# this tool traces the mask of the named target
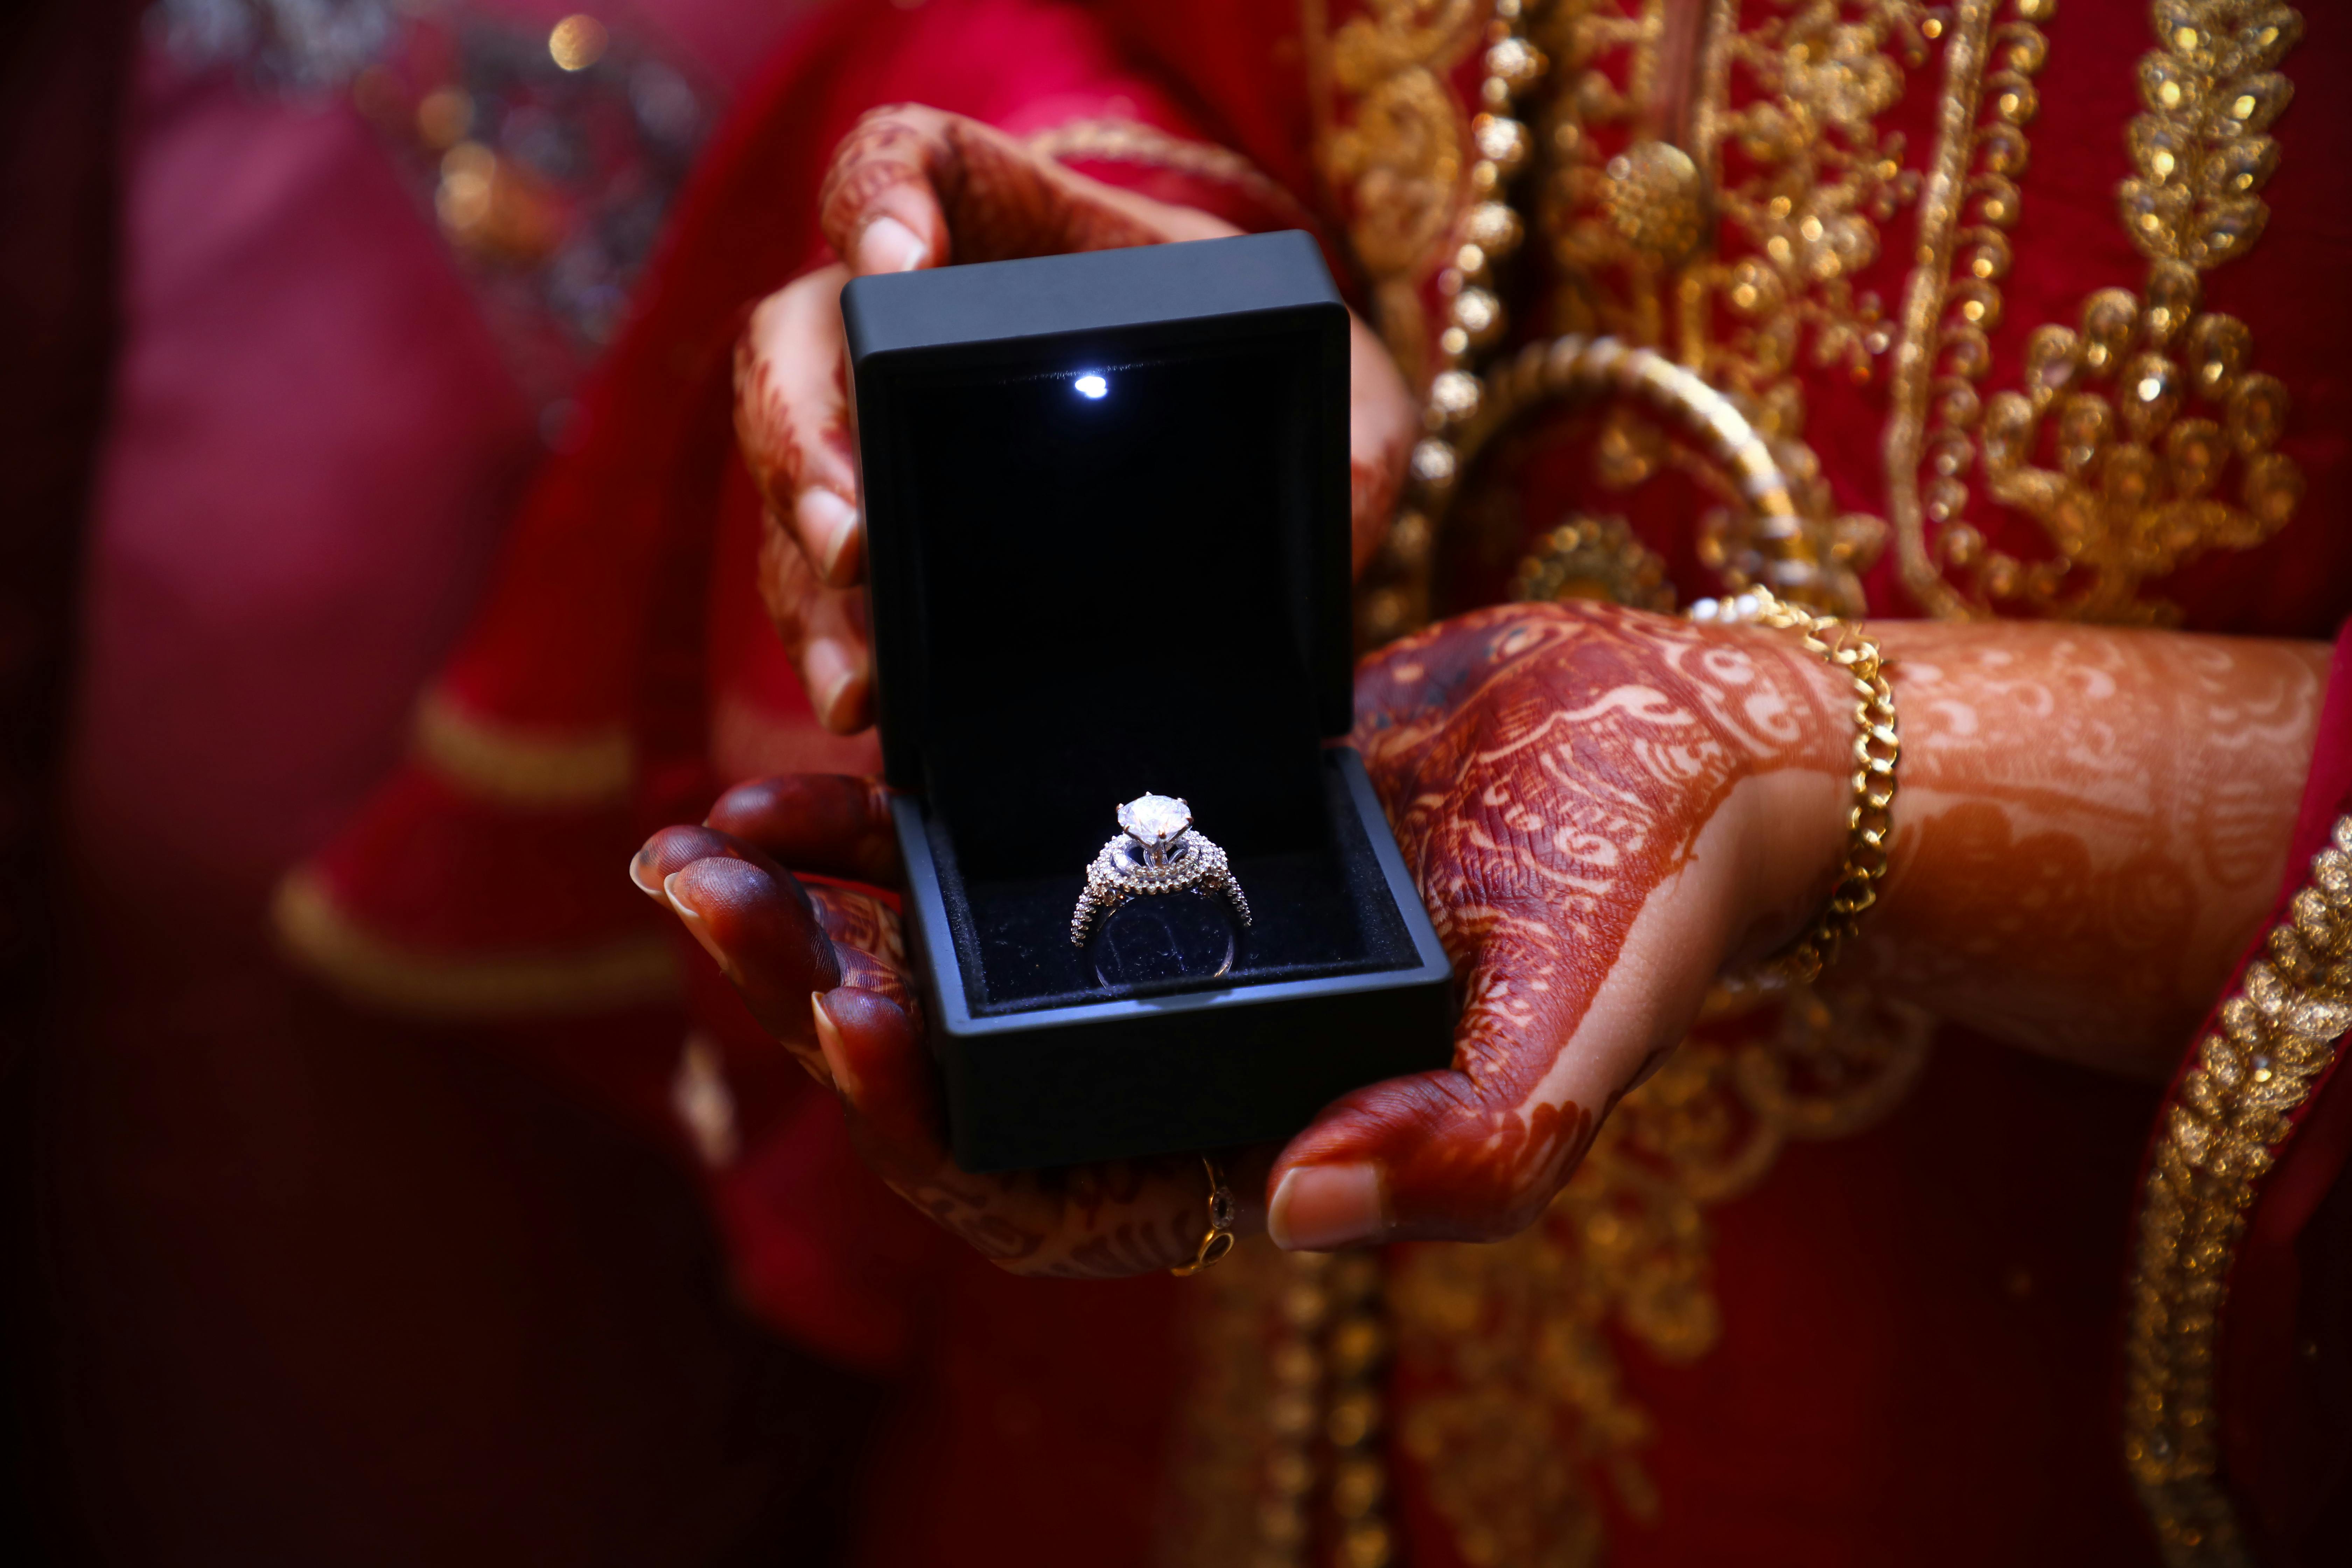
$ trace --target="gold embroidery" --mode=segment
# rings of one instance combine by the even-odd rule
[[[1877,553],[1885,529],[1874,517],[1839,513],[1804,437],[1801,371],[1834,366],[1864,381],[1886,345],[1881,300],[1852,281],[1878,257],[1878,228],[1915,195],[1917,175],[1903,166],[1904,138],[1877,130],[1874,120],[1901,99],[1905,65],[1925,61],[1922,9],[1903,0],[1799,7],[1744,28],[1733,0],[1670,7],[1653,1],[1575,0],[1554,10],[1538,37],[1565,62],[1547,140],[1559,162],[1544,184],[1540,225],[1562,267],[1554,315],[1570,331],[1602,331],[1660,348],[1731,395],[1767,441],[1799,500],[1796,541],[1758,527],[1735,490],[1636,410],[1613,410],[1599,438],[1594,478],[1604,489],[1630,489],[1666,465],[1680,468],[1724,504],[1703,525],[1702,560],[1735,589],[1760,581],[1803,603],[1850,616],[1864,609],[1857,573]]]
[[[1425,619],[1432,564],[1467,472],[1494,436],[1531,406],[1564,395],[1604,396],[1595,479],[1625,489],[1676,467],[1723,504],[1700,531],[1701,560],[1734,585],[1818,567],[1818,580],[1787,595],[1837,610],[1860,608],[1858,574],[1892,532],[1906,584],[1936,614],[1981,615],[2015,601],[2062,614],[2127,615],[2143,582],[2199,549],[2256,543],[2292,511],[2300,477],[2273,450],[2284,397],[2248,369],[2242,327],[2195,310],[2195,274],[2252,244],[2273,153],[2262,132],[2286,96],[2272,68],[2294,40],[2294,13],[2250,0],[2160,0],[2122,205],[2152,266],[2147,297],[2095,296],[2081,333],[2043,332],[2027,368],[2027,414],[2096,448],[2052,470],[2073,515],[2011,500],[2045,491],[2032,429],[1979,399],[2007,272],[2053,0],[1959,0],[1946,8],[1864,0],[1563,0],[1530,12],[1528,60],[1559,62],[1520,122],[1497,115],[1528,83],[1480,88],[1501,158],[1473,184],[1479,146],[1460,107],[1427,89],[1471,46],[1459,6],[1375,0],[1344,74],[1332,50],[1310,75],[1324,170],[1349,203],[1398,358],[1427,390],[1427,436],[1413,453],[1405,503],[1359,605],[1368,642]],[[1600,1554],[1601,1489],[1639,1517],[1657,1505],[1638,1458],[1651,1426],[1623,1389],[1610,1336],[1622,1331],[1667,1363],[1703,1356],[1717,1339],[1706,1210],[1762,1180],[1789,1139],[1843,1137],[1889,1113],[1915,1079],[1930,1046],[1926,1018],[1806,994],[1741,1045],[1703,1029],[1615,1110],[1593,1151],[1538,1228],[1500,1247],[1396,1248],[1389,1294],[1398,1356],[1417,1394],[1397,1417],[1400,1447],[1426,1466],[1431,1498],[1468,1562],[1583,1564]],[[1886,519],[1838,514],[1804,435],[1806,376],[1890,376]],[[1502,180],[1537,163],[1538,233],[1564,271],[1551,308],[1566,335],[1482,368],[1471,357],[1503,331],[1486,266],[1521,239]],[[1966,473],[1980,463],[1989,498],[2040,517],[2062,548],[2055,566],[2000,565],[1965,526]],[[1876,121],[1939,49],[1943,78],[1933,142],[1918,169]],[[1916,200],[1917,239],[1896,319],[1853,281],[1876,258],[1882,225]],[[1239,1492],[1284,1541],[1312,1510],[1251,1484]],[[2164,1480],[2150,1504],[2195,1523],[2196,1496]],[[1282,1455],[1255,1451],[1304,1487],[1328,1482]],[[1324,36],[1322,0],[1305,0],[1310,51]],[[1260,1285],[1279,1293],[1303,1279],[1296,1259]],[[1344,132],[1336,117],[1343,93],[1360,104]],[[1775,998],[1711,999],[1731,1012]]]
[[[1707,523],[1702,556],[1734,588],[1762,581],[1790,598],[1848,615],[1864,609],[1857,573],[1876,554],[1885,528],[1874,517],[1840,514],[1803,439],[1800,367],[1838,363],[1864,379],[1885,341],[1876,296],[1854,291],[1851,279],[1877,257],[1878,227],[1916,188],[1898,136],[1877,132],[1874,119],[1900,98],[1904,76],[1886,48],[1925,58],[1920,8],[1906,0],[1806,7],[1744,32],[1730,0],[1679,6],[1638,0],[1566,0],[1536,18],[1529,69],[1561,61],[1535,142],[1550,164],[1539,185],[1540,226],[1563,270],[1553,314],[1574,335],[1605,332],[1631,344],[1656,347],[1733,396],[1791,483],[1797,528],[1756,511],[1728,476],[1638,408],[1611,407],[1597,445],[1595,478],[1604,488],[1632,488],[1666,465],[1683,469],[1722,504]],[[1469,453],[1435,436],[1414,455],[1406,505],[1362,601],[1363,641],[1376,644],[1426,618],[1429,567]],[[1439,260],[1439,294],[1454,301],[1428,402],[1433,432],[1474,414],[1485,390],[1462,359],[1499,330],[1499,311],[1484,282],[1487,251],[1475,242]],[[1527,158],[1525,130],[1513,121],[1496,144],[1509,153],[1486,191]],[[1721,175],[1725,146],[1736,148],[1742,175],[1727,185]],[[1501,216],[1487,226],[1517,243],[1508,207],[1490,202]]]
[[[683,980],[675,950],[666,934],[654,931],[591,947],[463,956],[429,953],[400,946],[366,929],[341,908],[325,884],[307,868],[298,868],[279,882],[271,911],[278,938],[291,957],[351,996],[369,1005],[436,1019],[488,1019],[536,1016],[579,1016],[675,1001]]]
[[[1468,168],[1476,156],[1469,123],[1444,76],[1465,55],[1478,36],[1483,7],[1474,0],[1371,0],[1365,12],[1328,35],[1320,0],[1307,0],[1304,17],[1318,115],[1318,163],[1342,205],[1355,258],[1370,279],[1379,325],[1409,381],[1419,382],[1426,352],[1421,291],[1455,224]],[[1337,93],[1348,94],[1353,113],[1341,124],[1333,107]]]
[[[2235,318],[2197,311],[2201,272],[2251,249],[2267,216],[2258,193],[2276,164],[2276,145],[2264,132],[2292,96],[2274,67],[2300,37],[2300,16],[2284,6],[2232,0],[2169,0],[2152,14],[2160,47],[2141,58],[2137,74],[2145,109],[2127,138],[2137,174],[2118,188],[2124,226],[2151,264],[2142,292],[2104,288],[2084,300],[2078,329],[2045,324],[2027,340],[2021,391],[2003,391],[1980,406],[1975,387],[1989,365],[1988,331],[1995,324],[2033,101],[2027,76],[2047,51],[2032,22],[2048,15],[2050,0],[2020,0],[2017,21],[1987,37],[1991,5],[1963,5],[1956,21],[1944,136],[1921,216],[1921,253],[1906,309],[1894,417],[1887,443],[1890,506],[1906,583],[1927,607],[1944,616],[1983,615],[2008,600],[2075,619],[2149,622],[2175,619],[2173,606],[2142,596],[2142,585],[2204,550],[2252,548],[2289,521],[2304,491],[2298,466],[2273,448],[2285,422],[2287,394],[2273,377],[2247,372],[2250,335]],[[2036,520],[2055,552],[2036,562],[1992,549],[1963,516],[1970,462],[1979,460],[1990,498]],[[1955,106],[1982,99],[1990,117],[1972,134]],[[1981,93],[1969,92],[1962,77],[1989,65]],[[2055,467],[2039,465],[2046,438]]]
[[[1188,1393],[1171,1453],[1162,1528],[1154,1533],[1160,1568],[1295,1568],[1307,1538],[1307,1499],[1313,1482],[1310,1440],[1321,1392],[1322,1364],[1315,1347],[1327,1305],[1318,1279],[1331,1259],[1317,1254],[1284,1255],[1262,1238],[1238,1244],[1220,1268],[1198,1278],[1187,1289],[1191,1303]]]
[[[627,728],[618,725],[573,731],[514,728],[473,715],[442,690],[428,691],[418,705],[411,742],[421,763],[468,793],[502,805],[530,809],[572,810],[628,803],[633,779],[633,750]]]
[[[1579,515],[1557,526],[1522,560],[1513,577],[1512,598],[1519,602],[1549,602],[1579,599],[1598,599],[1640,608],[1669,612],[1675,608],[1675,595],[1664,560],[1635,539],[1621,517],[1591,518]]]
[[[1387,1358],[1379,1258],[1372,1253],[1284,1255],[1264,1241],[1238,1245],[1219,1271],[1201,1277],[1206,1294],[1193,1319],[1193,1394],[1173,1454],[1171,1520],[1158,1538],[1164,1568],[1299,1568],[1318,1536],[1329,1539],[1330,1560],[1351,1568],[1382,1568],[1395,1554],[1384,1508],[1387,1485],[1381,1390]]]
[[[1421,14],[1408,6],[1382,5],[1342,28],[1324,62],[1312,73],[1321,166],[1335,186],[1352,189],[1358,207],[1350,236],[1374,279],[1379,325],[1409,381],[1426,384],[1425,418],[1433,431],[1476,405],[1477,377],[1462,367],[1473,351],[1496,341],[1507,322],[1492,278],[1494,265],[1517,248],[1524,228],[1507,199],[1508,181],[1529,159],[1528,129],[1507,111],[1549,69],[1548,60],[1520,33],[1524,0],[1494,0],[1475,114],[1463,130],[1450,91],[1423,62],[1454,47],[1450,27],[1402,26]],[[1429,618],[1429,548],[1454,467],[1446,442],[1432,439],[1414,451],[1404,503],[1370,569],[1358,605],[1359,641],[1375,646]],[[1401,167],[1423,171],[1415,200],[1392,207],[1391,216],[1412,220],[1403,227],[1376,221],[1380,194],[1398,187]],[[1432,274],[1445,311],[1433,372],[1427,363],[1423,291]],[[1359,96],[1355,121],[1339,128],[1331,116],[1334,86]],[[1320,37],[1321,0],[1306,0],[1307,37]],[[1456,221],[1465,189],[1475,203]],[[1463,188],[1439,190],[1440,178]]]
[[[1605,1483],[1635,1518],[1654,1518],[1659,1502],[1638,1459],[1652,1423],[1622,1389],[1609,1331],[1623,1331],[1664,1363],[1689,1363],[1716,1344],[1721,1319],[1710,1288],[1706,1209],[1753,1188],[1790,1140],[1848,1137],[1886,1115],[1907,1092],[1927,1057],[1932,1029],[1925,1015],[1843,990],[1721,997],[1730,1010],[1783,1002],[1764,1035],[1737,1043],[1702,1034],[1685,1042],[1604,1121],[1591,1151],[1538,1226],[1501,1245],[1400,1247],[1390,1292],[1401,1359],[1436,1384],[1401,1416],[1402,1445],[1429,1469],[1431,1491],[1467,1562],[1566,1565],[1592,1562],[1600,1547],[1599,1486]]]
[[[1072,121],[1038,132],[1028,139],[1029,148],[1039,154],[1063,163],[1104,162],[1158,168],[1233,187],[1267,212],[1298,227],[1312,229],[1318,226],[1313,216],[1288,189],[1263,173],[1246,158],[1223,146],[1179,138],[1149,124],[1129,120],[1103,118]]]
[[[2352,1025],[2352,816],[2336,822],[2331,845],[2314,858],[2310,878],[2231,998],[2172,1096],[2142,1193],[2137,1259],[2126,1330],[2125,1458],[2168,1563],[2179,1568],[2252,1561],[2221,1478],[2213,1366],[2228,1280],[2258,1188]]]

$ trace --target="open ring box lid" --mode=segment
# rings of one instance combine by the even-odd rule
[[[1385,1078],[1447,1066],[1453,1010],[1449,966],[1347,733],[1351,721],[1348,316],[1312,239],[1292,232],[858,278],[842,294],[854,375],[882,743],[909,882],[905,928],[944,1089],[951,1149],[967,1171],[1025,1168],[1288,1138],[1340,1093]],[[1145,988],[1104,986],[1068,931],[1089,861],[1115,832],[1117,805],[1148,791],[1185,798],[1199,831],[1223,847],[1255,916],[1223,977]]]

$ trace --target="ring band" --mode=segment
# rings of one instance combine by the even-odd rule
[[[1108,841],[1087,868],[1086,887],[1073,912],[1070,933],[1073,945],[1085,947],[1100,921],[1134,898],[1196,890],[1223,895],[1244,928],[1253,923],[1248,903],[1230,868],[1224,850],[1192,828],[1189,805],[1180,798],[1146,794],[1118,807],[1118,817],[1123,831]]]
[[[1201,1157],[1209,1180],[1208,1211],[1209,1224],[1192,1261],[1171,1268],[1170,1273],[1183,1279],[1202,1272],[1223,1259],[1237,1242],[1232,1228],[1234,1214],[1234,1196],[1226,1178],[1214,1157],[1203,1152]]]

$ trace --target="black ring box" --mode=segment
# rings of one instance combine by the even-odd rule
[[[1451,1062],[1451,971],[1357,754],[1342,743],[1351,720],[1348,316],[1311,237],[1290,232],[860,278],[841,297],[853,367],[882,749],[908,878],[906,931],[941,1078],[954,1158],[971,1172],[1026,1168],[1286,1139],[1347,1089]],[[1200,831],[1224,847],[1255,913],[1231,973],[1216,980],[1106,987],[1067,931],[1089,860],[1117,830],[1116,806],[1147,790],[1185,798]]]

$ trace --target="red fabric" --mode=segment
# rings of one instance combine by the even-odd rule
[[[2153,1108],[2149,1091],[1948,1034],[1925,1080],[1893,1118],[1864,1137],[1790,1149],[1761,1188],[1709,1214],[1725,1340],[1695,1365],[1664,1366],[1622,1345],[1627,1393],[1659,1417],[1660,1437],[1643,1454],[1665,1501],[1659,1521],[1612,1520],[1615,1563],[2129,1563],[2151,1555],[2121,1478],[2109,1388],[2137,1153]],[[534,492],[489,610],[444,682],[471,710],[512,724],[631,721],[647,749],[643,824],[692,814],[726,771],[711,764],[713,693],[746,692],[775,716],[798,711],[747,602],[751,534],[723,435],[723,356],[737,312],[812,252],[811,197],[832,142],[864,107],[909,98],[1021,127],[1075,113],[1115,113],[1223,136],[1311,204],[1303,58],[1290,7],[1105,4],[1091,16],[1042,0],[935,0],[919,11],[842,5],[792,43],[688,203],[642,316],[593,398],[583,452],[554,466]],[[874,1472],[869,1562],[1143,1560],[1165,1412],[1168,1281],[1088,1289],[1020,1283],[925,1245],[848,1161],[823,1100],[782,1086],[746,1124],[751,1152],[714,1186],[743,1291],[773,1322],[841,1356],[879,1366],[915,1350],[925,1373]],[[2200,629],[2310,634],[2334,626],[2352,592],[2352,535],[2343,529],[2352,312],[2319,309],[2346,245],[2322,183],[2352,154],[2342,95],[2309,93],[2278,130],[2286,158],[2263,247],[2211,280],[2212,302],[2243,315],[2299,405],[2289,445],[2312,481],[2298,521],[2263,550],[2203,558],[2166,588]],[[2132,0],[2074,0],[2053,23],[2037,150],[1992,384],[2005,384],[2025,331],[2075,316],[2090,289],[2145,276],[2112,208],[2146,15]],[[1886,386],[1811,377],[1808,434],[1843,501],[1876,510]],[[1694,495],[1661,483],[1627,510],[1692,585]],[[1452,1542],[1416,1477],[1405,1475],[1399,1510],[1414,1563],[1449,1563]],[[2323,14],[2286,71],[2308,84],[2341,77],[2352,30]],[[509,931],[549,931],[562,872],[513,889]],[[337,867],[338,891],[360,913],[394,911],[364,855]],[[698,1010],[728,1043],[731,1070],[761,1047],[707,985]],[[1577,488],[1564,463],[1526,476],[1530,517],[1564,506]],[[1891,294],[1908,258],[1907,217],[1889,226],[1873,281]],[[1927,135],[1932,94],[1916,87],[1890,125]],[[457,945],[464,933],[418,900],[416,939]],[[1890,553],[1869,584],[1880,608],[1901,606]],[[915,1510],[895,1489],[917,1472],[941,1479]],[[2031,522],[1993,520],[1994,542],[2025,544]],[[1045,1535],[1003,1530],[1006,1517],[1043,1520]],[[419,819],[409,833],[478,831]],[[1106,164],[1105,177],[1165,180]]]

